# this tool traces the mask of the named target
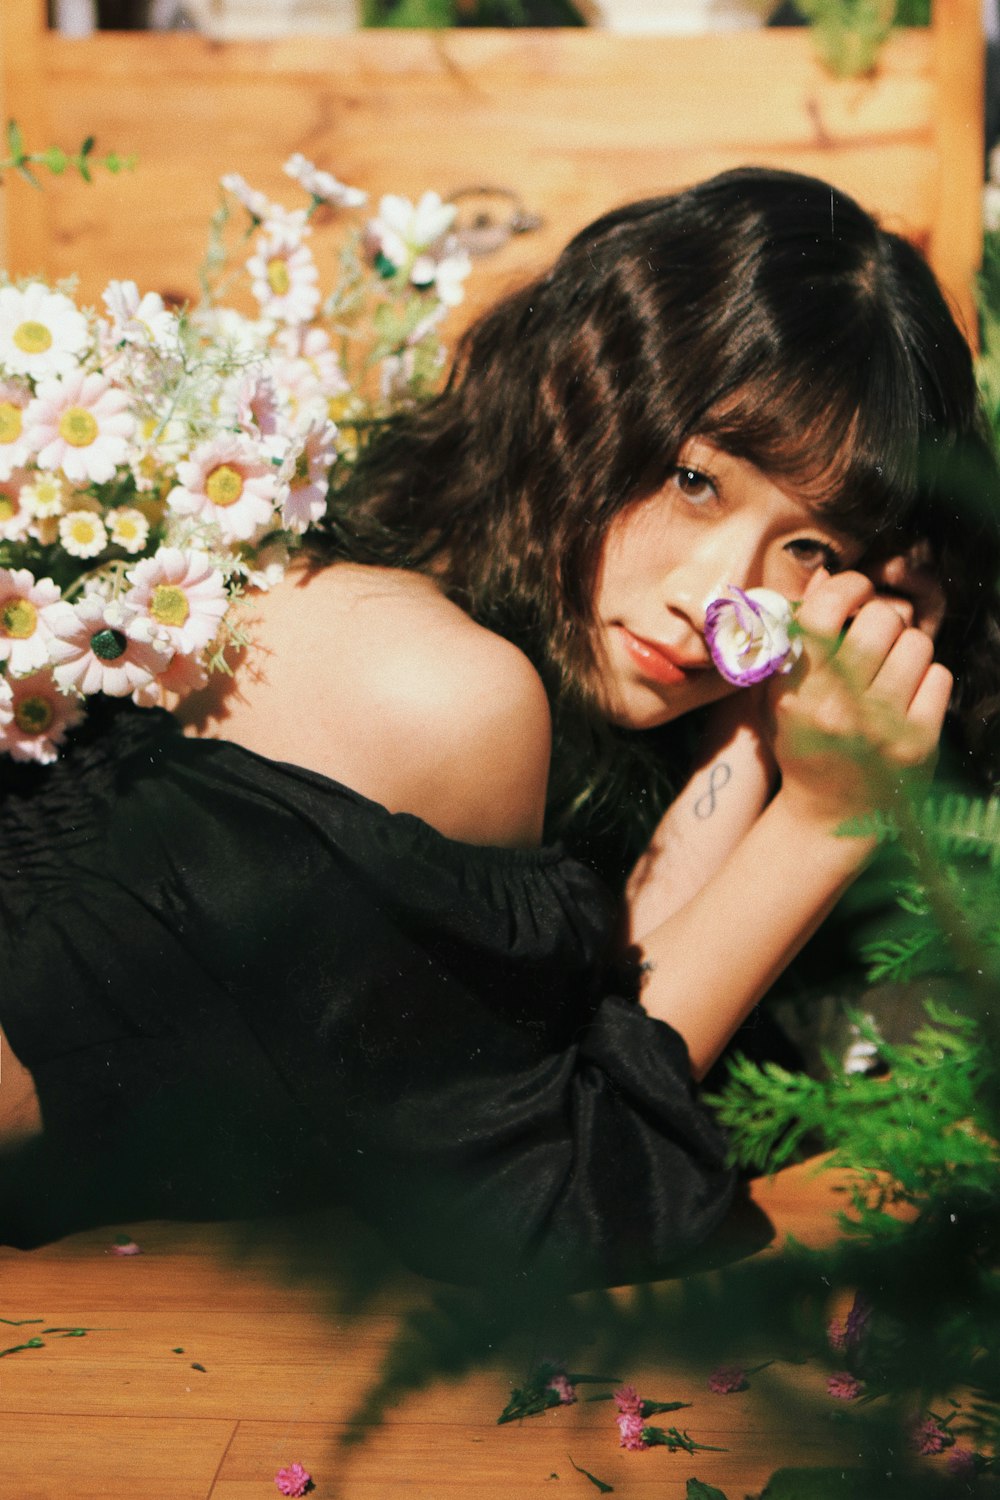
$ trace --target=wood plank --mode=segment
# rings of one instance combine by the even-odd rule
[[[974,290],[974,275],[980,264],[982,241],[982,195],[984,147],[985,44],[979,10],[966,0],[935,0],[934,17],[937,103],[935,113],[937,128],[937,154],[940,168],[937,204],[928,255],[952,296],[958,316],[972,344],[978,344],[978,326]]]
[[[0,124],[16,117],[29,149],[41,149],[51,143],[47,137],[48,119],[45,95],[45,0],[4,0],[0,8]],[[15,174],[9,173],[0,189],[0,264],[12,270],[46,272],[48,267],[47,254],[50,242],[49,199]]]
[[[33,1500],[108,1500],[112,1496],[134,1496],[146,1500],[206,1500],[236,1425],[233,1421],[150,1421],[128,1415],[92,1419],[85,1425],[67,1421],[59,1415],[22,1414],[0,1420],[0,1448],[2,1452],[2,1493],[7,1496],[31,1496]]]

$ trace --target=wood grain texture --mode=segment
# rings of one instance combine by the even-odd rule
[[[518,239],[478,265],[464,319],[509,285],[544,267],[572,232],[612,205],[677,187],[746,161],[784,166],[828,177],[925,247],[966,315],[978,254],[982,44],[975,0],[940,0],[934,30],[897,33],[871,79],[835,80],[815,61],[808,34],[793,29],[682,38],[634,38],[589,31],[397,32],[221,44],[190,34],[103,34],[79,41],[37,31],[37,0],[7,0],[4,10],[9,106],[18,114],[33,100],[33,120],[45,137],[73,143],[92,130],[103,149],[137,153],[142,164],[134,177],[97,177],[91,189],[65,178],[47,192],[48,225],[8,195],[7,234],[13,270],[79,275],[83,297],[95,300],[109,276],[132,276],[146,286],[191,298],[221,173],[239,171],[269,194],[294,203],[296,191],[279,168],[295,149],[371,191],[451,191],[482,183],[515,189],[545,223],[541,232]],[[33,52],[8,38],[35,24]]]
[[[0,1360],[0,1496],[30,1495],[38,1500],[99,1500],[124,1492],[152,1500],[266,1500],[279,1466],[301,1461],[316,1478],[315,1500],[378,1500],[402,1494],[418,1500],[553,1500],[592,1493],[568,1457],[632,1500],[682,1500],[692,1474],[736,1497],[760,1488],[778,1465],[852,1461],[862,1428],[831,1422],[823,1367],[786,1362],[765,1331],[755,1342],[725,1343],[727,1363],[774,1361],[734,1397],[713,1396],[705,1383],[720,1355],[701,1341],[670,1336],[673,1321],[694,1298],[710,1306],[720,1272],[542,1304],[527,1324],[446,1373],[405,1377],[374,1426],[357,1422],[365,1396],[437,1307],[461,1300],[454,1292],[398,1270],[362,1302],[324,1268],[323,1246],[312,1238],[309,1216],[285,1226],[129,1225],[143,1252],[132,1259],[112,1254],[113,1230],[91,1230],[29,1253],[0,1249],[0,1315],[9,1318],[46,1317],[46,1326],[89,1326],[85,1338],[58,1340]],[[722,1451],[689,1454],[620,1451],[610,1403],[588,1401],[503,1427],[495,1422],[511,1390],[541,1358],[584,1346],[578,1367],[596,1372],[589,1338],[605,1355],[646,1397],[692,1403],[666,1418]],[[765,1263],[789,1234],[813,1246],[831,1243],[846,1179],[806,1163],[753,1188],[775,1226],[774,1248],[762,1252]],[[0,1326],[13,1342],[32,1330]]]

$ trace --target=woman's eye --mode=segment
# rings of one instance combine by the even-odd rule
[[[703,504],[715,498],[717,493],[715,484],[709,476],[699,470],[681,465],[673,471],[672,481],[687,501],[694,504]]]
[[[787,543],[785,550],[791,554],[800,565],[812,572],[823,566],[832,574],[838,571],[842,564],[840,554],[831,544],[810,538],[800,538]]]

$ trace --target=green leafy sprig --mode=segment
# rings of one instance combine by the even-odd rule
[[[94,155],[95,140],[93,136],[86,137],[77,152],[68,152],[59,146],[50,146],[41,151],[29,151],[25,145],[22,131],[16,120],[10,119],[6,126],[7,156],[0,159],[0,183],[7,172],[15,171],[33,186],[40,189],[41,184],[33,168],[42,167],[55,176],[61,176],[68,170],[77,172],[85,182],[92,182],[92,170],[96,165],[114,175],[134,169],[137,159],[134,155],[122,156],[113,152],[98,157]]]

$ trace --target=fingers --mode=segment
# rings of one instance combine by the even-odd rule
[[[910,703],[907,715],[910,722],[925,729],[932,735],[935,742],[940,734],[949,705],[954,685],[953,674],[940,663],[933,662],[926,671]]]

